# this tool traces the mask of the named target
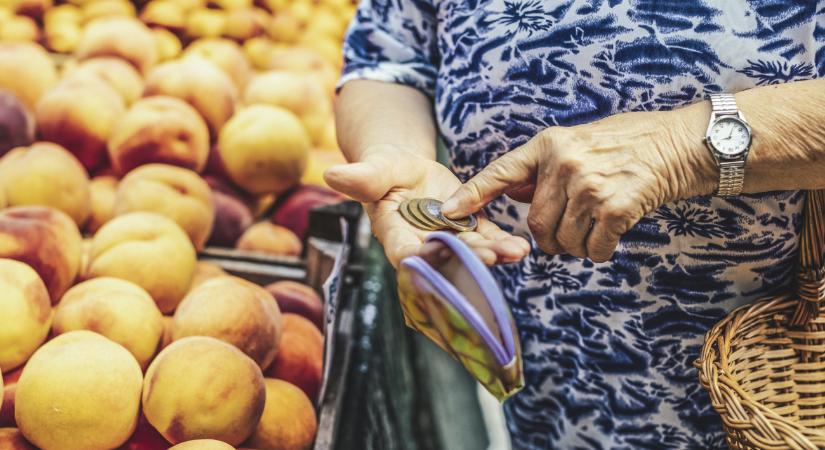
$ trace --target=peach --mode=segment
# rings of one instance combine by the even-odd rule
[[[148,2],[141,13],[140,18],[143,22],[152,27],[162,27],[169,30],[182,31],[186,25],[186,12],[182,5],[171,1],[162,0]]]
[[[36,22],[32,18],[25,16],[13,16],[3,21],[0,27],[0,41],[11,42],[36,42],[41,35]]]
[[[146,372],[142,401],[144,413],[151,424],[169,441],[175,444],[194,439],[217,439],[232,445],[239,445],[252,433],[262,414],[265,401],[265,391],[263,377],[257,364],[234,346],[214,338],[203,336],[190,336],[174,342],[160,352]]]
[[[275,41],[289,44],[297,42],[303,28],[303,24],[288,11],[282,11],[274,15],[267,28],[268,35]]]
[[[0,87],[10,92],[23,102],[29,110],[33,111],[37,102],[43,94],[57,82],[57,72],[53,61],[46,50],[36,44],[19,42],[21,43],[0,43]]]
[[[236,244],[237,249],[264,253],[281,256],[299,256],[302,251],[302,242],[295,234],[286,228],[267,222],[260,222],[248,228],[238,240]]]
[[[304,39],[306,36],[319,37],[323,37],[334,42],[341,42],[344,36],[346,29],[346,23],[342,21],[331,8],[316,8],[312,15],[312,19],[307,22],[307,26],[304,32]]]
[[[46,339],[51,321],[51,306],[46,288],[39,276],[31,267],[19,261],[0,258],[0,370],[7,372],[23,364]]]
[[[247,444],[259,450],[309,450],[314,442],[317,429],[317,421],[313,404],[302,390],[286,381],[268,378],[265,380],[266,392],[266,401],[264,411],[260,421]]]
[[[285,312],[283,316],[283,332],[280,347],[275,359],[265,372],[267,377],[281,379],[296,385],[311,399],[315,401],[321,386],[323,373],[323,336],[313,323],[301,316]]]
[[[229,275],[220,266],[215,263],[208,261],[198,261],[195,270],[192,283],[190,287],[190,292],[205,282],[213,278]]]
[[[195,41],[188,47],[184,53],[184,57],[200,57],[210,61],[227,74],[233,81],[241,91],[248,81],[251,75],[251,68],[242,51],[239,45],[233,41],[221,38],[206,38]]]
[[[36,450],[36,448],[29,443],[18,429],[14,428],[0,428],[0,447],[4,450]]]
[[[265,24],[260,22],[259,17],[252,8],[244,8],[231,10],[227,14],[224,36],[233,39],[243,42],[244,41],[255,37],[263,33],[263,29]]]
[[[91,205],[91,215],[85,226],[85,231],[93,234],[104,224],[114,217],[115,203],[118,180],[116,177],[109,175],[100,175],[91,179],[90,183]]]
[[[185,30],[185,34],[191,38],[216,38],[222,35],[226,28],[226,11],[203,8],[196,8],[189,13],[186,23]]]
[[[183,299],[174,315],[173,341],[189,336],[210,336],[234,345],[254,360],[262,368],[266,368],[272,361],[277,351],[281,332],[281,318],[277,303],[273,302],[268,292],[261,287],[237,277],[223,276],[210,279],[197,286]]]
[[[74,52],[79,42],[82,35],[82,28],[78,23],[64,22],[47,22],[44,26],[44,33],[45,45],[51,50],[57,53],[64,53],[66,54]]]
[[[172,312],[186,293],[191,283],[196,261],[196,252],[185,232],[174,221],[156,213],[144,212],[134,212],[116,217],[101,227],[93,238],[92,252],[86,278],[110,276],[131,281],[145,289],[153,298],[161,311],[165,313]]]
[[[133,355],[143,369],[147,367],[157,348],[163,331],[162,316],[150,295],[142,288],[128,281],[109,277],[100,277],[77,284],[66,292],[56,308],[52,325],[53,334],[58,335],[77,330],[87,330],[96,332],[123,346]]]
[[[322,87],[311,79],[299,73],[280,71],[271,71],[255,77],[246,88],[243,98],[245,105],[264,104],[282,107],[289,110],[299,118],[312,139],[313,143],[319,143],[322,139],[332,112],[332,107],[330,99]]]
[[[47,142],[39,142],[27,147],[19,147],[6,154],[0,161],[0,190],[4,190],[8,205],[13,206],[38,205],[51,207],[62,211],[69,215],[80,228],[90,216],[91,209],[90,186],[89,179],[84,168],[76,158],[64,148],[59,145]]]
[[[180,39],[174,34],[167,30],[158,28],[152,30],[156,45],[159,57],[159,62],[167,61],[177,57],[182,52],[182,45]]]
[[[78,25],[82,22],[82,13],[79,7],[68,3],[55,6],[45,11],[43,21],[46,26],[59,23],[68,23]]]
[[[118,17],[132,18],[136,16],[135,6],[129,1],[125,0],[97,0],[82,4],[83,23],[90,23],[96,19]]]
[[[24,104],[13,94],[7,91],[0,89],[0,157],[13,148],[21,146],[26,146],[31,144],[33,140],[34,130],[34,123]]]
[[[125,60],[131,64],[140,72],[145,74],[156,64],[158,57],[155,41],[150,29],[137,19],[126,17],[106,17],[95,20],[87,25],[75,51],[75,56],[81,60],[102,56],[118,57]]]
[[[195,109],[185,102],[177,98],[165,96],[154,96],[136,101],[131,107],[116,123],[108,141],[109,154],[114,170],[122,175],[141,165],[149,163],[159,163],[175,165],[200,172],[206,165],[209,149],[209,136],[207,126]]]
[[[28,362],[18,382],[15,414],[19,429],[28,440],[44,450],[103,450],[116,448],[126,441],[135,429],[139,412],[142,377],[141,369],[132,355],[122,346],[98,334],[84,330],[69,332],[56,337],[38,349]]]
[[[251,8],[253,4],[253,0],[208,0],[208,6],[228,11],[239,9],[244,9]]]
[[[304,317],[312,322],[319,330],[323,330],[324,320],[324,306],[320,297],[314,289],[304,284],[293,281],[283,280],[269,284],[265,288],[275,299],[282,313],[293,313]]]
[[[36,107],[35,116],[40,137],[44,140],[60,144],[76,156],[88,171],[93,171],[106,164],[106,141],[116,122],[123,113],[125,108],[123,100],[118,93],[103,81],[96,77],[78,77],[68,79],[42,97]]]
[[[0,258],[8,258],[17,260],[27,264],[35,270],[43,281],[49,293],[52,304],[56,304],[62,295],[74,281],[79,271],[81,259],[81,235],[74,221],[66,214],[56,209],[38,206],[25,206],[8,208],[0,212]]]
[[[198,58],[187,58],[158,65],[147,77],[144,96],[165,95],[179,98],[187,102],[199,112],[206,122],[212,138],[216,138],[222,126],[234,113],[236,100],[238,96],[237,89],[231,79],[221,70],[208,61]],[[202,95],[208,91],[209,95]]]
[[[168,0],[180,6],[185,12],[190,12],[198,8],[202,8],[206,7],[206,0]]]
[[[212,189],[212,194],[215,205],[215,222],[208,243],[215,246],[233,247],[244,231],[252,225],[254,218],[251,210],[242,195],[231,187],[213,177],[208,177],[207,181]]]
[[[96,57],[81,62],[65,76],[85,74],[93,75],[98,77],[119,93],[124,102],[128,105],[140,98],[143,92],[143,81],[141,76],[134,67],[122,59],[111,57]]]
[[[269,61],[276,44],[267,37],[259,36],[244,41],[242,49],[246,57],[250,62],[253,68],[259,70],[267,70],[269,63]]]
[[[270,59],[268,69],[273,70],[297,72],[313,76],[326,90],[331,97],[334,93],[335,85],[338,78],[338,70],[321,55],[316,51],[304,46],[292,46],[280,49],[276,49]]]
[[[338,203],[345,199],[342,195],[327,188],[311,185],[301,185],[284,194],[280,200],[277,207],[270,217],[270,221],[274,224],[284,226],[297,235],[299,239],[304,240],[309,223],[310,212],[314,209],[323,206]]]
[[[218,151],[224,167],[233,182],[249,193],[258,194],[281,193],[297,183],[305,170],[310,146],[310,140],[302,124],[294,114],[285,109],[267,105],[254,105],[240,111],[228,121],[220,133],[218,143]]]
[[[210,439],[198,439],[181,443],[170,448],[169,450],[235,450],[234,447],[221,441]]]
[[[212,229],[215,211],[211,191],[205,181],[195,172],[179,167],[161,164],[148,164],[137,168],[127,174],[121,181],[118,186],[115,204],[115,216],[137,211],[144,211],[158,213],[175,221],[186,232],[196,249],[200,250],[204,247]]]

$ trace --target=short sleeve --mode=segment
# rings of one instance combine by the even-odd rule
[[[349,28],[344,44],[344,66],[341,79],[338,84],[339,88],[349,81],[359,79],[393,82],[414,87],[433,97],[437,72],[436,17],[432,0],[362,0],[357,12]]]

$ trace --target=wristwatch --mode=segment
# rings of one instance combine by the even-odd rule
[[[733,94],[712,94],[710,98],[712,105],[712,111],[708,127],[705,136],[705,142],[712,154],[719,170],[719,185],[715,195],[725,197],[735,196],[741,193],[744,180],[746,160],[751,146],[752,138],[752,131],[744,116],[738,107]]]

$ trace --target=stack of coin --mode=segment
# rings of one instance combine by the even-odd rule
[[[400,204],[399,208],[399,212],[406,221],[418,228],[429,231],[448,229],[461,232],[468,231],[473,231],[477,226],[477,220],[473,214],[469,216],[461,219],[450,219],[445,217],[441,212],[442,202],[434,199],[424,198],[408,200]]]

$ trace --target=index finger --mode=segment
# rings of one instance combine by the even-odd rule
[[[492,162],[454,192],[442,205],[442,213],[449,218],[460,218],[476,212],[485,205],[517,185],[523,184],[534,178],[537,168],[537,162],[534,139],[524,145],[500,157]]]

